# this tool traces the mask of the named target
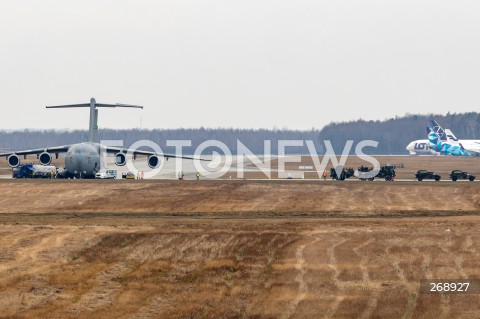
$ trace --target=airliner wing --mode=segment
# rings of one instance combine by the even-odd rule
[[[153,152],[152,151],[132,150],[123,148],[111,147],[106,146],[105,148],[108,154],[109,153],[122,153],[126,154],[129,153],[135,155],[133,156],[142,155],[149,156],[154,155],[166,158],[178,158],[194,160],[207,161],[211,161],[209,160],[196,157],[186,156],[175,154],[169,154]]]
[[[40,154],[44,152],[53,153],[63,153],[67,152],[71,145],[63,145],[65,146],[60,146],[44,148],[39,149],[27,150],[10,152],[4,153],[0,153],[0,157],[7,157],[14,154],[21,156],[33,155]]]

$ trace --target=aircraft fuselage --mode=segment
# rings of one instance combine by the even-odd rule
[[[410,142],[406,148],[407,151],[409,151],[410,155],[438,155],[430,149],[430,145],[429,140],[426,139],[422,140],[418,140]]]
[[[66,154],[65,161],[65,173],[66,177],[89,178],[93,178],[98,171],[100,170],[101,166],[101,162],[100,149],[99,144],[95,143],[78,143],[80,144],[75,144],[70,147]]]

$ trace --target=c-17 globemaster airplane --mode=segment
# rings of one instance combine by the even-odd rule
[[[89,141],[70,145],[59,146],[5,153],[1,153],[0,157],[6,157],[10,167],[14,168],[20,165],[20,156],[36,155],[41,165],[49,165],[52,161],[53,153],[57,159],[60,153],[66,153],[65,160],[65,167],[62,177],[69,178],[94,178],[96,173],[107,164],[102,162],[101,151],[104,151],[110,154],[115,154],[115,164],[119,166],[125,166],[127,158],[126,157],[127,153],[133,154],[134,158],[138,155],[144,155],[148,156],[147,164],[151,168],[157,168],[160,164],[160,157],[167,158],[179,158],[196,160],[197,158],[139,150],[131,150],[122,148],[106,146],[100,144],[96,142],[96,135],[98,128],[98,108],[138,108],[143,109],[143,106],[123,104],[109,104],[97,103],[92,97],[89,104],[80,104],[53,106],[48,106],[45,108],[90,108]]]

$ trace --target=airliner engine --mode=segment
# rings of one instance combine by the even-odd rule
[[[45,166],[50,165],[52,161],[52,157],[49,153],[45,152],[44,152],[39,155],[39,161],[41,165]]]
[[[159,157],[155,155],[152,155],[148,157],[148,165],[151,169],[155,169],[156,168],[160,165],[160,161]]]
[[[115,155],[115,164],[118,166],[124,166],[126,163],[126,156],[125,154],[120,152]]]
[[[18,167],[20,163],[20,159],[18,155],[14,154],[13,154],[8,157],[8,165],[13,168]]]

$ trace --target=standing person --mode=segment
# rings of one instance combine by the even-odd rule
[[[200,180],[200,175],[201,177],[200,172],[197,171],[196,176],[197,180]]]
[[[323,180],[326,180],[327,176],[327,174],[326,170],[324,170],[323,175]]]
[[[140,173],[140,177],[143,181],[144,177],[144,171],[141,171]]]

